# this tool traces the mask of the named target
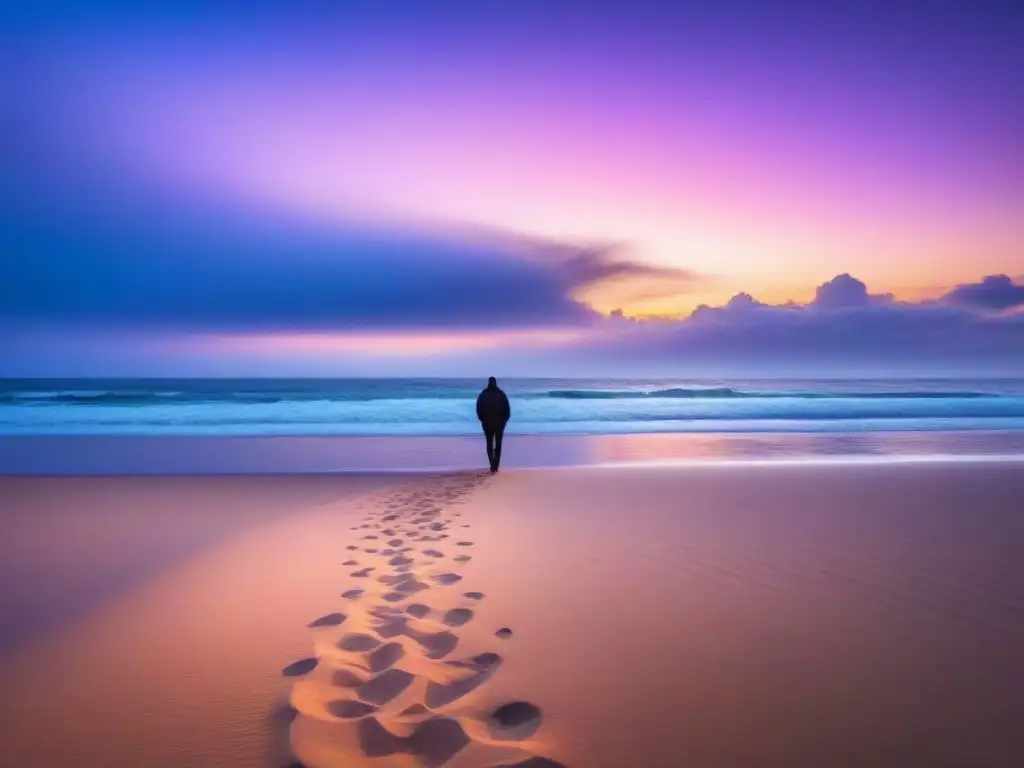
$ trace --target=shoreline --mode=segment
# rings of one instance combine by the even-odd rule
[[[79,436],[0,436],[0,476],[104,476],[137,475],[180,476],[406,474],[416,475],[477,469],[484,464],[482,437],[178,437]],[[826,433],[739,433],[730,434],[656,433],[625,435],[507,435],[502,467],[509,470],[603,466],[680,466],[717,464],[872,464],[876,463],[1014,461],[1024,459],[1024,431],[960,431],[956,432]]]

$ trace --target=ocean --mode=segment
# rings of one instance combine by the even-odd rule
[[[641,434],[646,433],[939,431],[1024,429],[1024,379],[768,380],[511,379],[500,382],[512,400],[511,434]],[[193,436],[434,435],[474,435],[479,431],[473,403],[482,381],[461,379],[193,379],[43,380],[11,379],[0,381],[0,435],[189,435]]]
[[[463,379],[191,379],[45,380],[0,380],[0,474],[215,474],[457,470],[481,466],[482,445],[473,402],[484,381]],[[501,381],[513,404],[502,466],[507,468],[719,461],[871,461],[1024,458],[1024,379],[832,379],[826,380],[510,379]]]
[[[508,379],[501,382],[513,405],[509,434],[556,435],[618,435],[664,433],[825,433],[1003,431],[1024,429],[1024,379],[759,380],[613,379]],[[0,381],[0,435],[211,436],[441,436],[478,435],[473,401],[484,381],[460,379],[193,379],[43,380],[9,379]]]

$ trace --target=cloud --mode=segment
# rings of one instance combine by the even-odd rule
[[[826,311],[870,306],[891,303],[893,299],[891,294],[877,295],[870,295],[864,283],[848,274],[843,273],[817,287],[815,298],[811,303],[813,307]]]
[[[1007,306],[1006,280],[987,278],[975,286],[990,286],[987,305],[969,293],[973,301],[896,302],[890,295],[871,295],[863,283],[850,275],[841,275],[819,286],[814,299],[806,304],[769,305],[741,292],[721,307],[701,306],[685,319],[670,321],[630,321],[619,316],[608,320],[606,333],[580,352],[589,358],[658,366],[676,373],[719,365],[731,369],[784,370],[800,367],[821,370],[866,366],[896,369],[928,363],[962,367],[963,373],[973,373],[972,365],[981,364],[1021,368],[1024,360],[1024,314],[1007,315],[989,311]]]
[[[620,248],[601,248],[583,249],[566,257],[561,261],[560,268],[563,274],[574,289],[584,289],[610,280],[621,281],[634,279],[655,280],[662,284],[660,291],[652,293],[648,291],[645,295],[649,297],[664,295],[674,295],[701,277],[691,270],[646,264],[635,261],[622,254]]]
[[[593,289],[599,289],[608,283],[615,285],[615,299],[630,303],[675,296],[688,292],[696,284],[706,281],[708,277],[686,268],[648,264],[636,259],[624,245],[559,242],[517,234],[513,235],[485,230],[484,236],[491,242],[500,243],[514,250],[525,260],[539,261],[557,272],[569,295],[586,303]]]
[[[941,301],[947,304],[984,310],[1004,310],[1024,306],[1024,285],[1018,285],[1007,275],[1000,274],[987,276],[977,283],[961,284],[942,297]]]
[[[155,339],[162,333],[366,332],[416,330],[575,329],[584,331],[554,352],[541,345],[515,353],[526,368],[548,356],[547,370],[602,374],[630,364],[677,376],[700,370],[826,369],[841,364],[856,371],[860,365],[900,366],[925,361],[961,366],[973,373],[975,364],[1012,365],[1024,360],[1024,313],[1006,312],[1024,305],[1024,287],[1001,274],[957,287],[938,300],[913,303],[874,293],[854,276],[844,273],[820,285],[809,303],[768,304],[741,292],[722,306],[701,306],[687,318],[638,321],[620,316],[603,318],[587,306],[585,292],[603,284],[664,283],[676,293],[705,278],[692,272],[643,264],[620,246],[555,242],[510,233],[419,226],[354,223],[325,227],[286,218],[272,219],[175,199],[133,198],[122,190],[93,196],[87,188],[46,189],[46,195],[26,202],[9,183],[0,216],[0,334],[31,329],[57,331],[92,328]],[[508,350],[495,341],[494,359],[508,359]]]
[[[324,230],[288,221],[267,221],[225,213],[198,214],[172,202],[162,205],[152,202],[93,211],[82,205],[56,206],[45,214],[16,207],[0,215],[0,246],[8,256],[0,264],[0,321],[9,324],[82,324],[135,330],[244,331],[308,330],[331,331],[424,328],[541,328],[586,326],[600,317],[575,295],[579,289],[631,276],[670,276],[684,273],[650,266],[630,259],[619,249],[583,247],[522,237],[412,227],[352,225]]]

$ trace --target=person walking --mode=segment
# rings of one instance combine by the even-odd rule
[[[485,436],[487,454],[491,471],[498,472],[500,464],[504,429],[511,415],[510,403],[506,394],[499,388],[495,377],[490,377],[486,388],[481,391],[477,399],[476,412]]]

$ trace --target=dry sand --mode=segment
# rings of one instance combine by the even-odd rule
[[[64,617],[20,630],[0,659],[0,765],[18,765],[345,766],[368,765],[536,766],[1013,766],[1024,764],[1024,558],[1024,468],[1018,463],[750,466],[550,470],[395,479],[303,478],[0,481],[0,491],[17,503],[0,517],[4,570],[5,607],[40,600]],[[160,568],[105,566],[119,576],[82,589],[68,573],[86,574],[98,559],[116,564],[126,551],[159,551]],[[29,507],[60,519],[38,542],[26,530]],[[152,541],[143,522],[125,539],[128,511],[161,522]],[[60,599],[61,579],[82,599]],[[178,508],[182,526],[165,522]]]

